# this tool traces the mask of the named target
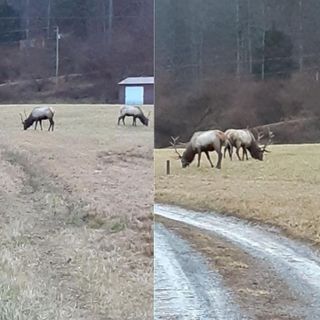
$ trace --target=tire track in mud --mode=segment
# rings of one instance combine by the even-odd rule
[[[48,174],[39,167],[34,167],[23,154],[2,147],[0,155],[0,162],[7,173],[2,173],[10,187],[6,192],[0,189],[0,215],[1,229],[0,249],[1,255],[0,264],[6,271],[2,276],[10,290],[17,290],[11,302],[0,306],[0,313],[10,314],[14,308],[16,313],[12,318],[26,319],[22,314],[29,314],[31,319],[35,313],[40,317],[72,319],[76,320],[85,319],[101,319],[98,315],[92,313],[85,299],[86,291],[79,286],[73,272],[74,264],[70,257],[64,254],[64,245],[62,238],[68,237],[67,230],[71,237],[77,231],[71,223],[84,224],[83,218],[84,212],[77,212],[83,208],[76,207],[77,199],[72,198],[57,181],[50,181]],[[1,298],[5,299],[6,292],[0,290]],[[24,280],[20,283],[18,278],[23,275]],[[11,173],[17,172],[13,180]],[[15,307],[14,304],[21,305],[21,309]],[[57,202],[52,205],[52,201]]]
[[[272,271],[283,281],[299,300],[299,307],[297,311],[300,315],[297,319],[320,319],[320,254],[306,245],[293,241],[281,235],[273,230],[266,230],[261,227],[242,221],[236,218],[223,216],[213,213],[203,213],[182,209],[178,207],[163,205],[155,205],[154,210],[156,215],[192,226],[210,233],[223,239],[228,242],[267,265],[271,266]]]
[[[206,319],[229,320],[246,319],[246,317],[242,316],[238,307],[233,304],[230,294],[223,287],[221,281],[221,277],[207,268],[206,263],[202,256],[192,249],[187,242],[163,226],[162,224],[155,223],[155,237],[154,242],[156,255],[155,264],[155,294],[154,299],[155,319]]]

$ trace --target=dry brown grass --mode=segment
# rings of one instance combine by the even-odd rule
[[[173,160],[176,158],[172,150],[164,149],[155,151],[156,202],[175,204],[199,210],[211,210],[235,215],[250,220],[255,220],[277,226],[292,236],[309,240],[320,244],[320,199],[319,195],[320,185],[320,145],[278,145],[272,146],[271,151],[263,162],[252,160],[244,162],[226,159],[222,162],[222,170],[211,169],[204,155],[200,169],[196,167],[196,161],[188,169],[182,169],[179,161]],[[171,159],[172,172],[170,176],[165,175],[165,163],[166,159]]]
[[[18,114],[24,106],[1,106],[0,111],[0,286],[0,319],[21,320],[28,319],[86,319],[90,320],[109,319],[151,319],[152,313],[153,277],[152,234],[153,175],[153,126],[132,128],[130,119],[127,127],[116,126],[120,106],[87,105],[73,106],[56,105],[56,130],[52,133],[31,130],[23,131]],[[28,111],[32,106],[25,106]]]

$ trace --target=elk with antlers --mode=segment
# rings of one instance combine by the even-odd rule
[[[20,115],[24,130],[28,129],[35,121],[35,127],[34,129],[36,130],[38,122],[40,123],[41,130],[43,129],[42,126],[42,120],[49,120],[50,124],[48,131],[52,130],[53,132],[54,128],[54,123],[53,119],[55,112],[53,108],[49,107],[37,107],[32,110],[32,111],[28,117],[26,113],[24,110],[25,116],[25,121],[22,116],[21,112]]]
[[[268,140],[263,147],[259,146],[260,140],[265,136],[259,132],[257,140],[249,129],[230,129],[224,132],[227,138],[226,145],[224,151],[224,158],[227,150],[228,150],[230,159],[232,160],[232,156],[233,148],[234,146],[236,149],[236,153],[239,160],[241,160],[239,152],[242,147],[242,151],[243,149],[242,161],[244,160],[244,156],[246,156],[247,161],[248,159],[247,149],[251,155],[254,159],[263,160],[263,156],[264,152],[271,152],[266,149],[272,142],[274,135],[268,127]]]
[[[133,121],[132,125],[135,126],[136,126],[136,119],[138,118],[141,122],[143,125],[148,126],[149,120],[148,118],[150,114],[150,112],[149,111],[147,118],[144,114],[142,110],[139,106],[122,106],[120,110],[120,115],[118,119],[118,124],[119,126],[121,119],[123,123],[123,125],[125,125],[125,121],[124,120],[126,116],[133,117]]]
[[[190,165],[194,159],[196,154],[198,154],[198,167],[200,167],[201,152],[204,152],[211,166],[214,167],[209,155],[209,151],[216,151],[218,155],[218,160],[216,166],[217,169],[221,169],[222,154],[221,149],[227,140],[225,135],[222,131],[216,130],[211,130],[207,131],[202,131],[194,133],[190,141],[187,145],[185,150],[182,155],[178,152],[177,147],[177,142],[179,137],[175,138],[171,137],[172,141],[169,143],[174,147],[175,151],[178,155],[183,167],[184,168]]]

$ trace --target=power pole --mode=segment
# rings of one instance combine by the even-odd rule
[[[59,68],[59,41],[61,38],[61,36],[59,32],[59,28],[57,25],[56,30],[56,62],[55,73],[56,81],[56,85],[58,85]]]
[[[108,49],[110,50],[112,42],[112,35],[113,17],[113,0],[109,0],[108,17]]]

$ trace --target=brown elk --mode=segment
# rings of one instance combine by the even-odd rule
[[[136,119],[138,118],[141,122],[143,125],[148,126],[149,122],[149,120],[148,118],[150,114],[150,111],[147,117],[144,114],[141,108],[137,106],[130,106],[124,105],[126,106],[122,106],[120,110],[120,115],[118,119],[118,125],[120,124],[120,120],[122,120],[123,124],[124,125],[125,125],[125,121],[124,120],[126,116],[133,117],[133,121],[132,125],[135,126],[136,126]]]
[[[248,161],[248,157],[247,150],[248,150],[253,158],[261,161],[263,160],[263,156],[265,152],[271,152],[266,149],[269,144],[271,144],[274,135],[268,127],[268,140],[263,147],[259,146],[260,140],[265,136],[259,132],[257,141],[249,129],[230,129],[224,132],[227,138],[226,145],[224,151],[224,158],[227,150],[232,161],[232,157],[233,147],[237,148],[236,149],[236,153],[239,160],[241,160],[239,152],[242,147],[243,152],[242,159],[243,162],[245,155]]]
[[[179,137],[175,138],[171,137],[172,141],[169,143],[174,147],[175,151],[178,155],[183,167],[184,168],[190,165],[194,159],[196,154],[198,154],[198,167],[200,167],[201,153],[204,152],[211,166],[214,167],[209,155],[209,151],[216,151],[218,155],[218,160],[216,166],[217,169],[221,169],[222,153],[221,149],[226,141],[226,136],[222,131],[216,130],[211,130],[207,131],[201,131],[194,133],[186,147],[186,148],[182,155],[177,151],[176,144],[179,138]]]
[[[25,119],[24,121],[21,112],[20,115],[24,130],[26,130],[35,123],[35,127],[34,129],[36,130],[38,122],[40,123],[41,130],[43,129],[42,126],[42,120],[49,120],[50,124],[48,131],[50,131],[50,129],[54,130],[54,123],[53,119],[55,112],[53,108],[49,107],[37,107],[32,110],[32,111],[28,117],[25,111]]]

